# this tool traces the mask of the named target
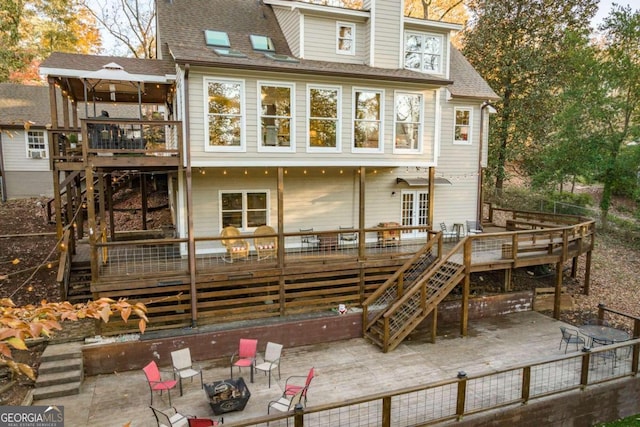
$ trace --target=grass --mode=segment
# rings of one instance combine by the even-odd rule
[[[640,426],[640,414],[639,414],[611,422],[596,425],[596,427],[636,427]]]

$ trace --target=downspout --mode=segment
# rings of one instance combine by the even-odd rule
[[[481,224],[482,220],[483,208],[483,174],[482,161],[483,151],[484,129],[484,109],[490,106],[494,108],[496,107],[488,101],[484,101],[481,106],[480,113],[480,121],[479,144],[478,169],[478,186],[477,188],[478,200],[476,217],[476,221]]]
[[[193,205],[192,196],[192,174],[190,148],[189,102],[189,96],[188,83],[190,68],[190,64],[185,64],[184,81],[184,103],[185,107],[184,114],[184,145],[186,169],[186,197],[187,209],[186,213],[187,217],[188,236],[188,257],[189,269],[191,302],[191,327],[197,328],[197,301],[195,248],[195,240],[193,228],[193,218],[191,214]]]
[[[6,177],[5,172],[3,155],[2,140],[2,132],[0,129],[0,174],[1,188],[2,196],[1,200],[2,202],[6,202],[7,198],[6,193]]]

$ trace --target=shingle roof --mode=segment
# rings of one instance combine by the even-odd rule
[[[24,123],[30,121],[33,127],[43,127],[50,122],[50,110],[48,88],[47,86],[30,86],[7,83],[0,83],[0,126],[9,127],[22,127]]]
[[[431,84],[448,84],[449,80],[438,78],[409,70],[378,68],[360,64],[350,64],[308,60],[302,59],[295,63],[278,61],[265,57],[263,53],[254,51],[249,40],[249,34],[269,36],[273,41],[276,53],[291,56],[291,52],[272,9],[258,0],[159,0],[157,6],[159,37],[164,54],[170,54],[177,62],[198,65],[298,73],[342,76]],[[205,46],[204,30],[226,31],[229,37],[231,48],[238,50],[247,55],[247,58],[236,58],[217,55],[212,48]]]
[[[487,83],[459,51],[455,47],[451,46],[451,54],[450,77],[453,82],[448,88],[453,97],[464,97],[477,98],[485,100],[495,100],[500,99]]]

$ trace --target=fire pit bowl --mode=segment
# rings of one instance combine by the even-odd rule
[[[242,377],[237,379],[228,379],[204,385],[205,392],[214,414],[219,415],[229,412],[236,411],[242,411],[245,407],[251,395]]]

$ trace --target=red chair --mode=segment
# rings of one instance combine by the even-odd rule
[[[284,397],[289,396],[293,396],[302,390],[302,397],[304,397],[305,407],[307,403],[307,394],[309,386],[311,382],[315,375],[313,366],[306,377],[304,385],[289,384],[289,381],[298,379],[305,378],[304,376],[292,376],[288,378],[285,383],[285,389],[282,396]]]
[[[188,418],[189,427],[205,427],[222,425],[223,423],[223,419],[221,418],[217,420],[213,420],[206,418]]]
[[[147,378],[150,389],[151,395],[151,405],[153,405],[153,391],[159,391],[162,395],[162,391],[166,390],[168,394],[169,398],[169,405],[171,406],[170,390],[176,386],[177,382],[176,380],[169,380],[163,381],[161,378],[160,372],[157,365],[154,360],[150,362],[150,363],[143,368],[143,370]]]
[[[250,367],[251,381],[253,383],[253,371],[254,369],[257,351],[257,340],[253,339],[240,339],[239,348],[231,357],[231,379],[233,379],[233,366],[238,366],[239,370],[243,367]]]

